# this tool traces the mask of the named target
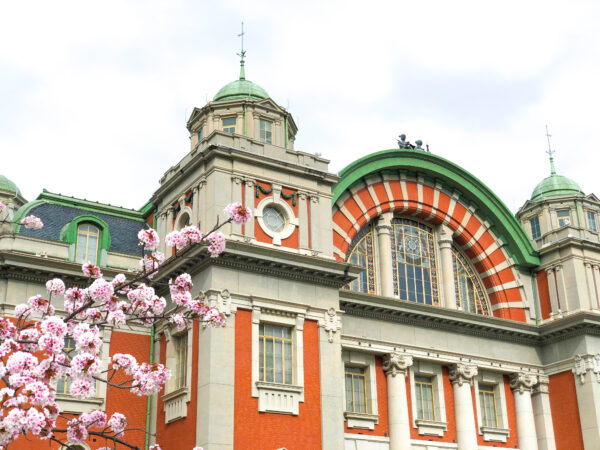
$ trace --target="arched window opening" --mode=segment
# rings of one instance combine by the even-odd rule
[[[457,308],[464,311],[484,315],[490,315],[490,310],[486,296],[482,285],[473,268],[465,256],[453,246],[452,250],[453,258],[453,267]]]
[[[76,251],[76,263],[83,263],[90,262],[97,265],[98,250],[100,235],[100,229],[95,225],[88,223],[81,223],[77,228]]]
[[[432,229],[424,224],[413,220],[395,217],[392,221],[392,231],[391,235],[394,295],[403,300],[418,303],[439,306],[439,298],[435,248]]]
[[[356,291],[372,294],[376,294],[376,282],[375,259],[373,232],[373,226],[370,224],[361,229],[354,239],[350,246],[350,250],[347,262],[361,266],[365,269],[356,280],[352,281],[349,285],[349,289]]]
[[[180,230],[185,227],[191,225],[191,219],[190,215],[186,212],[182,212],[177,218],[175,228],[176,230]]]

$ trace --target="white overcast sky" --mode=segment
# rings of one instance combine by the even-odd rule
[[[353,160],[372,152],[396,147],[396,136],[402,132],[412,141],[420,139],[429,144],[432,152],[456,162],[486,183],[513,211],[522,205],[538,182],[549,174],[545,124],[550,127],[558,172],[577,180],[585,192],[600,194],[598,140],[600,96],[600,1],[376,1],[164,1],[0,1],[0,173],[15,181],[29,201],[43,189],[132,208],[142,207],[157,187],[160,176],[190,150],[185,123],[194,106],[201,107],[225,84],[237,78],[240,22],[246,22],[247,78],[262,86],[278,104],[289,108],[299,127],[296,149],[320,154],[331,160],[330,171],[337,172]]]

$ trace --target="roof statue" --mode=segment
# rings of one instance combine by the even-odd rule
[[[426,145],[425,150],[422,146],[423,144],[422,140],[416,140],[414,144],[406,140],[406,135],[404,134],[399,134],[397,141],[399,150],[400,149],[412,149],[421,150],[429,152],[429,147],[430,146]]]

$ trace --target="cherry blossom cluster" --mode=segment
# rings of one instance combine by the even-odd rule
[[[179,330],[187,329],[194,320],[219,328],[225,324],[225,315],[208,303],[203,293],[192,296],[193,283],[189,274],[181,274],[169,282],[171,309],[166,299],[158,295],[151,281],[165,260],[165,255],[155,251],[161,241],[154,229],[142,229],[138,234],[143,256],[140,265],[142,270],[131,281],[122,273],[109,280],[105,279],[100,268],[90,262],[82,264],[82,274],[89,279],[86,287],[76,286],[67,287],[61,278],[50,279],[46,284],[47,295],[33,295],[26,302],[15,307],[15,319],[0,317],[0,377],[4,382],[4,387],[0,387],[0,449],[6,446],[22,435],[32,435],[42,439],[54,438],[61,430],[55,430],[60,411],[56,398],[56,382],[65,376],[69,378],[69,394],[83,399],[95,396],[97,382],[105,382],[118,389],[127,389],[139,396],[152,395],[160,392],[172,373],[163,364],[139,362],[130,354],[115,354],[106,362],[107,355],[103,355],[102,327],[108,325],[116,327],[135,325],[150,327],[160,320],[167,320]],[[93,411],[72,418],[67,422],[66,439],[72,443],[85,442],[91,434],[110,439],[122,438],[129,423],[124,415],[116,411],[109,419],[104,411]],[[216,257],[224,251],[226,241],[218,226],[204,236],[195,226],[186,226],[182,230],[170,233],[166,238],[167,245],[180,249],[190,245],[207,244],[210,255]],[[250,210],[239,204],[233,204],[224,209],[229,222],[244,224],[250,217]],[[25,228],[40,229],[44,224],[36,216],[27,216],[20,222]],[[55,304],[60,297],[64,297],[64,314],[56,315]],[[119,383],[111,381],[119,370],[127,375],[127,381]],[[74,340],[74,349],[65,350],[66,338]],[[0,212],[7,207],[0,201]],[[150,448],[160,450],[160,445],[156,444]]]
[[[32,229],[40,229],[43,227],[43,223],[41,219],[35,216],[31,215],[22,219],[21,223],[25,228]]]

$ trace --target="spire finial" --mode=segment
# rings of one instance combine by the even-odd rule
[[[241,52],[237,54],[241,58],[240,61],[240,75],[239,79],[241,80],[245,80],[245,70],[244,66],[245,64],[244,60],[245,56],[244,43],[244,23],[242,22],[241,24],[242,32],[236,36],[241,37]]]
[[[551,175],[556,175],[556,170],[554,164],[554,160],[553,155],[556,151],[552,150],[550,142],[550,137],[553,135],[550,135],[548,130],[548,126],[546,124],[546,133],[548,144],[548,149],[546,152],[549,156],[550,163],[551,169]]]

